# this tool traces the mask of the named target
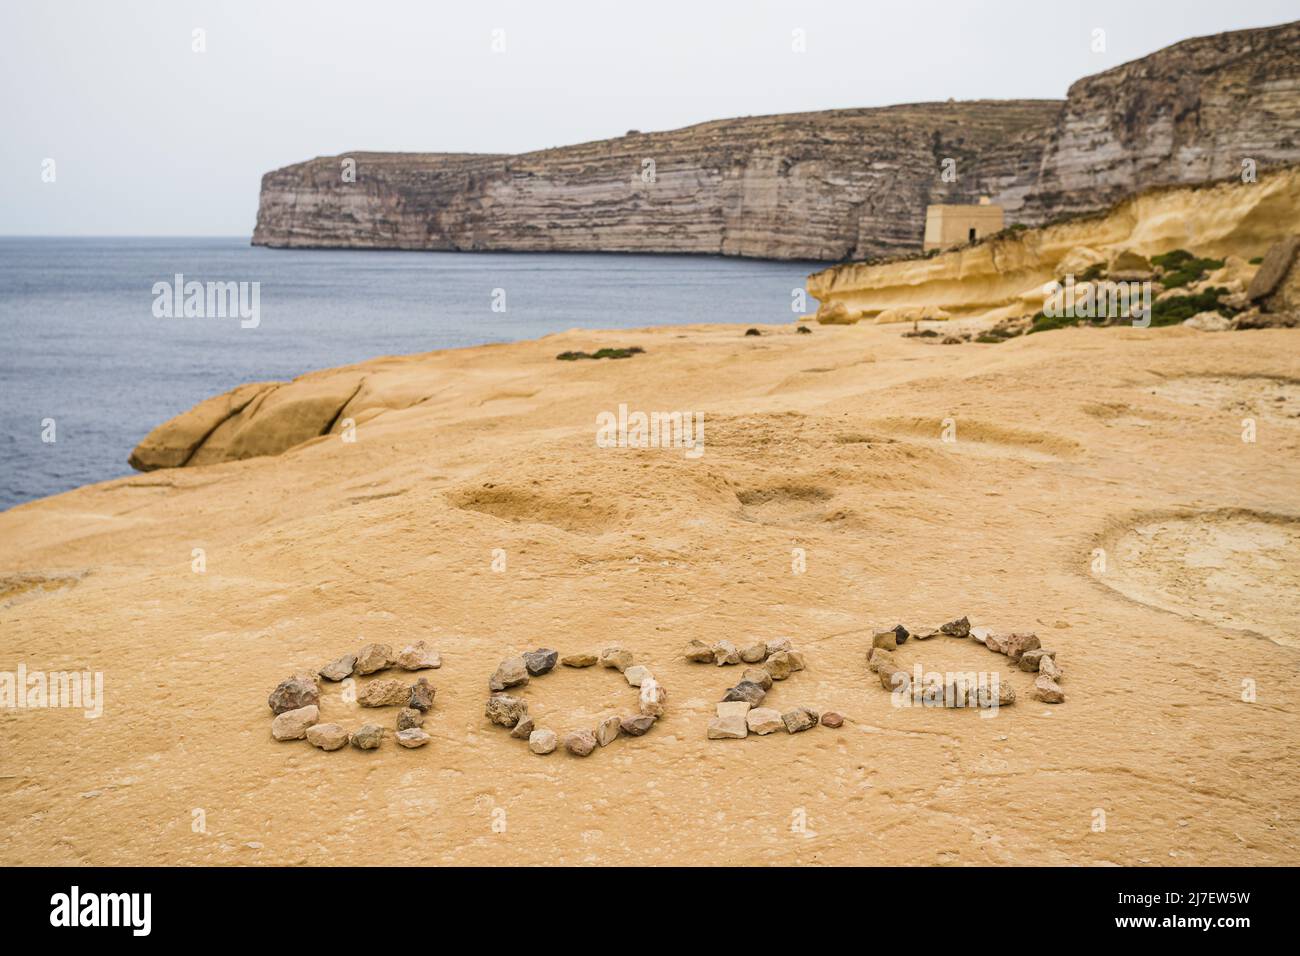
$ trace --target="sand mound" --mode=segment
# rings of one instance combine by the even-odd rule
[[[1286,646],[1300,647],[1300,607],[1295,600],[1300,591],[1300,518],[1238,511],[1224,511],[1165,517],[1147,521],[1115,537],[1107,547],[1107,569],[1099,579],[1129,598],[1171,612],[1224,627],[1255,632]]]

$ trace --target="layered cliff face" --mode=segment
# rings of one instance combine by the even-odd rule
[[[914,258],[885,263],[847,263],[810,275],[806,289],[820,301],[819,317],[835,322],[881,319],[925,309],[956,318],[971,317],[1001,318],[1036,313],[1044,304],[1043,285],[1068,273],[1081,272],[1091,259],[1107,260],[1127,251],[1145,257],[1179,248],[1194,250],[1198,255],[1245,260],[1264,255],[1273,244],[1295,233],[1300,222],[1300,166],[1264,173],[1256,183],[1243,183],[1236,179],[1193,187],[1158,187],[1124,200],[1106,213],[1030,229],[1006,231],[977,244],[927,258]]]
[[[1062,216],[1103,210],[1133,192],[1155,185],[1199,182],[1241,173],[1243,159],[1262,169],[1300,161],[1300,22],[1189,40],[1074,84],[1066,101],[965,102],[734,119],[518,155],[350,153],[289,166],[264,176],[254,244],[271,246],[478,250],[675,252],[818,260],[868,259],[920,252],[926,205],[933,203],[971,203],[984,194],[1005,208],[1007,222],[1038,225]],[[953,159],[956,182],[944,182],[944,160]],[[344,161],[355,163],[355,181],[344,181]]]
[[[1038,176],[1020,212],[1009,220],[1034,225],[1059,217],[1105,209],[1127,195],[1154,185],[1198,183],[1243,174],[1243,161],[1252,160],[1259,169],[1300,162],[1300,21],[1279,26],[1191,39],[1074,84],[1045,151]]]
[[[1061,109],[1057,100],[933,104],[724,120],[668,132],[642,134],[514,156],[351,153],[290,166],[264,176],[254,244],[273,246],[473,250],[683,252],[791,259],[831,260],[900,254],[920,247],[926,205],[932,202],[974,202],[987,184],[1014,186],[1039,164],[1050,125]],[[940,175],[942,161],[955,159],[958,181],[946,184]],[[344,181],[344,160],[355,161],[355,182]]]

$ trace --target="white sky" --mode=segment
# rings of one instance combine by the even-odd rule
[[[954,99],[1063,97],[1071,82],[1188,37],[1287,21],[1297,16],[1297,0],[1086,0],[863,0],[772,2],[731,0],[563,2],[331,0],[138,0],[7,0],[0,9],[0,235],[251,235],[262,172],[301,160],[353,150],[517,152],[733,116]],[[192,29],[206,29],[207,52],[192,52]],[[1106,52],[1091,52],[1092,29],[1106,30]],[[807,53],[792,52],[792,30],[806,31]],[[57,180],[41,182],[42,161],[55,158]],[[491,52],[493,29],[505,30],[506,52]]]

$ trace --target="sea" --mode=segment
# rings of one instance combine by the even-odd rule
[[[689,323],[783,324],[816,307],[816,300],[799,301],[806,277],[825,264],[675,255],[544,253],[459,253],[341,250],[277,250],[250,246],[246,238],[0,238],[0,509],[130,473],[129,452],[154,426],[212,396],[245,382],[289,379],[310,371],[382,356],[523,340],[573,328],[610,329]],[[185,317],[175,306],[177,277],[186,283],[245,283],[244,313]]]

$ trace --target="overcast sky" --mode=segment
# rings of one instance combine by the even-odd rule
[[[1279,23],[1296,17],[1296,0],[1180,0],[1168,3],[1055,0],[864,0],[772,2],[732,0],[563,2],[262,0],[6,1],[0,9],[0,164],[0,235],[250,235],[262,172],[304,159],[354,150],[518,152],[734,116],[953,99],[1063,97],[1071,82],[1191,36]],[[1105,30],[1105,52],[1092,52],[1093,30]],[[205,30],[206,52],[193,52],[195,28]],[[41,181],[46,159],[55,159],[55,182]],[[803,30],[807,52],[794,52],[795,30]],[[493,52],[495,30],[504,31],[504,52]]]

